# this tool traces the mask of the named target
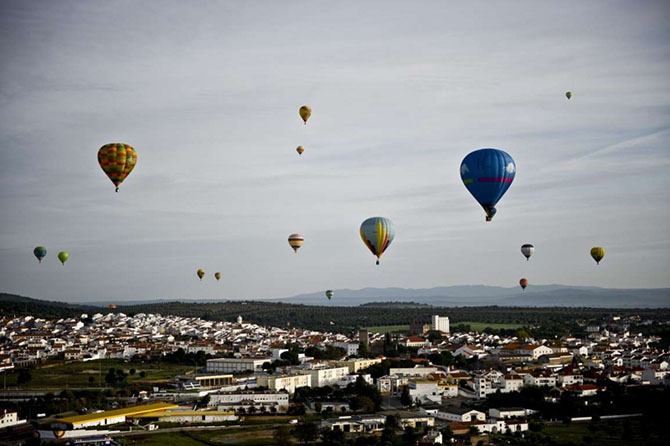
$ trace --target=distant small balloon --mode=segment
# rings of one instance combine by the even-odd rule
[[[69,258],[69,253],[64,251],[58,253],[58,258],[61,262],[63,266],[65,263]]]
[[[330,300],[331,300],[334,295],[334,294],[333,290],[327,290],[325,293],[325,294],[329,301]]]
[[[198,269],[197,271],[197,275],[201,281],[205,274],[205,273],[204,269]]]
[[[599,262],[604,258],[605,254],[605,249],[602,247],[594,247],[589,251],[592,257],[596,262],[599,266]]]
[[[534,246],[531,244],[525,244],[521,246],[521,250],[522,254],[526,257],[528,261],[533,254],[534,252]]]
[[[311,107],[307,105],[304,105],[300,107],[299,112],[300,116],[303,120],[305,125],[306,125],[307,121],[310,117],[312,112]]]
[[[304,150],[303,146],[298,146],[296,149],[297,153],[300,155],[302,155],[304,153],[305,149]]]
[[[571,99],[572,95],[572,92],[569,91],[565,93],[565,94],[567,98],[567,99]]]
[[[304,241],[304,236],[303,236],[299,234],[291,234],[288,238],[288,242],[291,247],[292,247],[295,253],[297,253],[298,249],[303,245]]]
[[[39,263],[41,263],[42,259],[46,256],[47,252],[46,248],[42,246],[37,246],[34,250],[33,252],[35,257],[38,259]]]
[[[525,290],[528,285],[528,279],[524,278],[523,278],[521,279],[520,279],[519,283],[523,291],[524,290]]]
[[[108,307],[110,309],[116,309],[117,307],[117,305],[115,304],[109,304]]]
[[[214,276],[218,282],[221,279],[222,275],[220,272],[215,272]]]

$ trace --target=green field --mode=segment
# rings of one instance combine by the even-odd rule
[[[254,429],[234,428],[229,429],[195,430],[159,433],[143,435],[123,437],[119,438],[122,445],[127,446],[141,445],[146,446],[200,446],[205,445],[209,446],[216,445],[265,446],[269,446],[275,444],[274,437],[274,427],[265,425]]]
[[[127,384],[140,383],[154,383],[163,382],[174,379],[174,375],[192,373],[195,368],[191,365],[184,365],[148,363],[127,363],[119,359],[104,359],[99,361],[79,362],[69,364],[57,363],[46,364],[38,368],[29,370],[33,379],[20,387],[24,389],[39,389],[56,388],[61,390],[67,387],[72,388],[91,388],[100,386],[105,387],[104,377],[110,368],[121,369],[127,374],[126,380]],[[16,386],[17,373],[8,373],[7,378],[7,386],[12,387]],[[130,369],[135,369],[135,375],[130,375]],[[141,372],[147,373],[144,378],[140,377]],[[93,382],[89,384],[89,377],[93,377]]]
[[[454,327],[461,324],[468,324],[473,331],[481,332],[488,327],[494,329],[513,329],[520,328],[523,324],[507,323],[499,323],[477,322],[466,321],[464,322],[451,322],[451,326]],[[389,325],[387,326],[381,326],[367,327],[367,329],[375,333],[387,333],[397,331],[409,331],[409,325]]]
[[[557,425],[545,426],[542,432],[547,434],[560,445],[579,444],[583,443],[606,446],[637,446],[661,444],[666,444],[667,436],[663,439],[660,432],[665,428],[659,425],[647,424],[643,426],[641,418],[632,418],[634,419],[602,421],[596,424],[597,428],[593,428],[589,423],[574,423],[567,425]],[[624,433],[624,425],[628,426],[627,433]]]

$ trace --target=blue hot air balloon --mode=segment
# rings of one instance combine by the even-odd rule
[[[360,231],[360,235],[366,246],[377,258],[376,264],[379,265],[379,260],[384,252],[386,250],[393,240],[395,235],[393,224],[389,219],[382,217],[372,217],[367,219],[361,224]]]
[[[461,177],[464,184],[469,191],[484,209],[486,213],[486,221],[490,221],[497,212],[495,206],[510,186],[514,179],[516,171],[516,167],[514,161],[510,155],[501,150],[490,148],[483,148],[470,153],[463,159],[460,169]]]

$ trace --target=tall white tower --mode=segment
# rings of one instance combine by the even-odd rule
[[[438,315],[432,315],[432,321],[431,330],[446,333],[450,333],[449,321],[449,317],[442,317]]]

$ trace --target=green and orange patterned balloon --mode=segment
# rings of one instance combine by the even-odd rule
[[[99,149],[98,156],[98,160],[101,167],[116,187],[116,192],[120,191],[118,187],[130,173],[136,165],[137,159],[137,154],[133,147],[129,145],[121,143],[111,143],[103,146]]]

